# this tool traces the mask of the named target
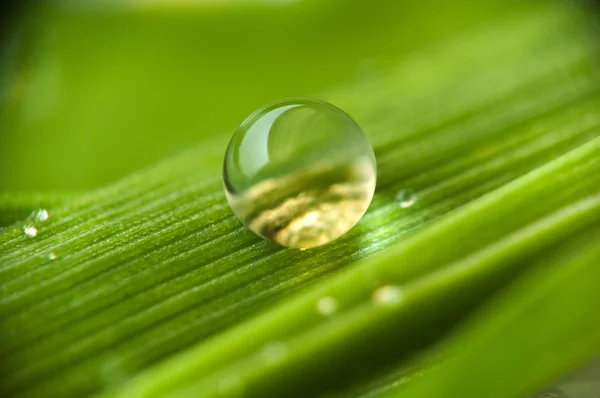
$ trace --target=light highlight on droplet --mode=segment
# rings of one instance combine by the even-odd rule
[[[55,260],[57,259],[57,255],[55,253],[51,253],[48,255],[48,259],[51,260]]]

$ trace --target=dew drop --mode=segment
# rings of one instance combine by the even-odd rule
[[[413,191],[409,190],[401,190],[397,193],[396,197],[396,201],[398,201],[401,208],[408,208],[415,204],[415,203],[417,199],[416,195]]]
[[[400,302],[402,298],[402,290],[398,287],[390,285],[386,285],[379,288],[375,290],[372,296],[372,299],[375,304],[382,305],[394,305]]]
[[[29,237],[36,237],[38,233],[38,231],[36,227],[32,225],[24,225],[22,229],[24,234]]]
[[[32,213],[32,217],[34,221],[42,222],[47,220],[49,217],[48,211],[45,209],[38,209]]]
[[[55,253],[51,253],[48,255],[48,259],[51,260],[55,260],[57,259],[57,255]]]
[[[337,311],[338,305],[336,300],[333,297],[327,296],[318,300],[316,304],[316,308],[318,312],[322,315],[327,316],[333,315]]]
[[[276,363],[284,359],[288,352],[287,347],[284,343],[280,342],[272,342],[265,345],[262,349],[260,353],[261,357],[267,362],[271,364]]]
[[[223,174],[226,197],[236,216],[252,231],[258,235],[284,246],[303,249],[324,245],[338,238],[352,228],[361,218],[369,206],[374,193],[376,181],[376,163],[373,150],[367,138],[357,124],[341,110],[322,101],[310,99],[287,99],[270,104],[260,109],[248,117],[235,132],[226,151]]]

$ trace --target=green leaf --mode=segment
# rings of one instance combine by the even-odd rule
[[[600,193],[530,224],[533,217],[556,205],[551,199],[538,207],[540,213],[534,214],[522,210],[532,208],[539,199],[555,192],[569,192],[565,196],[581,195],[567,188],[576,180],[584,180],[586,188],[600,186],[600,167],[594,160],[600,155],[600,138],[584,147],[514,182],[444,219],[417,235],[360,264],[306,292],[293,301],[185,353],[140,379],[131,390],[125,390],[123,396],[161,396],[184,384],[194,385],[182,395],[197,396],[218,396],[221,380],[241,380],[245,396],[306,396],[322,391],[325,387],[346,382],[349,370],[344,364],[360,361],[363,372],[385,365],[385,361],[394,361],[437,336],[493,291],[530,265],[522,259],[550,246],[566,236],[579,233],[582,227],[598,225],[600,218]],[[314,310],[321,297],[333,297],[344,312],[328,323]],[[377,292],[383,287],[398,286],[399,301],[378,303]],[[287,356],[274,364],[263,351],[271,344],[284,345]],[[499,226],[487,231],[493,244],[488,243],[482,231],[489,222]],[[600,250],[593,246],[592,259],[600,259]],[[577,163],[583,172],[582,176],[571,173]],[[584,242],[588,245],[600,236],[596,230],[592,238]],[[516,231],[506,237],[502,226]],[[198,382],[198,375],[205,375],[206,382]],[[423,256],[431,246],[439,249]],[[600,323],[592,331],[600,332]],[[502,209],[494,209],[502,202]]]
[[[600,80],[595,27],[577,8],[548,4],[538,5],[418,53],[395,67],[360,82],[345,84],[320,95],[354,116],[373,142],[378,161],[378,188],[372,206],[356,228],[330,245],[308,251],[284,250],[251,234],[234,218],[221,192],[220,169],[227,137],[215,136],[184,153],[106,187],[48,208],[49,220],[35,223],[39,234],[33,238],[23,235],[23,222],[0,231],[0,385],[2,396],[78,396],[101,392],[122,397],[143,396],[308,396],[315,394],[379,396],[383,392],[405,396],[518,397],[539,389],[600,352],[600,325],[594,315],[598,281],[600,198]],[[415,192],[417,203],[404,210],[394,198],[403,189]],[[335,305],[335,314],[319,312],[319,301],[325,298]],[[406,374],[424,374],[401,383]]]
[[[595,227],[545,254],[542,261],[536,261],[535,269],[491,303],[481,315],[474,320],[471,328],[452,340],[448,349],[454,355],[438,369],[430,373],[426,383],[421,380],[404,391],[396,391],[389,396],[414,397],[445,394],[453,396],[484,396],[488,397],[521,396],[533,392],[532,387],[559,377],[600,349],[600,321],[593,315],[599,299],[597,284],[599,276],[600,247],[597,243],[600,238],[600,231],[597,220]],[[552,333],[546,333],[544,328],[553,327]],[[520,351],[515,353],[514,347],[519,347]]]

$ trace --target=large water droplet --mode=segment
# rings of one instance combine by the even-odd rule
[[[396,198],[397,202],[398,201],[401,208],[406,208],[410,207],[415,204],[415,203],[417,199],[416,195],[413,191],[409,190],[401,190],[397,193]]]
[[[327,296],[318,300],[316,304],[317,311],[322,315],[327,316],[333,315],[337,311],[338,305],[336,300],[333,297]]]
[[[398,303],[402,300],[402,291],[399,287],[390,285],[386,285],[379,288],[375,290],[372,296],[372,299],[375,304],[382,305],[394,305]]]
[[[22,229],[24,234],[29,237],[36,237],[38,233],[38,232],[37,228],[33,225],[24,225]]]
[[[344,234],[358,222],[368,208],[374,193],[376,178],[376,163],[371,145],[357,124],[341,110],[325,102],[309,99],[289,99],[270,104],[258,110],[245,120],[232,137],[227,150],[224,162],[224,185],[227,198],[236,216],[251,230],[260,236],[285,246],[297,248],[311,248],[325,244]]]

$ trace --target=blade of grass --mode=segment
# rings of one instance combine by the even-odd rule
[[[551,257],[546,256],[545,261],[504,292],[457,334],[442,351],[448,358],[443,364],[422,378],[404,384],[382,396],[397,397],[416,397],[441,395],[468,397],[523,397],[536,391],[595,357],[600,350],[600,319],[597,315],[597,304],[600,299],[600,291],[597,287],[600,280],[600,231],[597,226],[570,243],[567,248]],[[552,333],[544,332],[549,328],[553,329]]]
[[[376,76],[366,84],[350,84],[323,95],[355,116],[374,142],[378,157],[381,183],[371,209],[355,230],[332,245],[306,252],[283,250],[254,237],[239,225],[225,203],[218,178],[225,137],[215,138],[181,156],[57,208],[32,241],[21,234],[20,225],[0,232],[0,347],[2,354],[0,384],[5,394],[60,396],[97,392],[120,383],[146,367],[219,332],[299,290],[303,286],[410,237],[421,227],[566,153],[570,154],[519,181],[535,182],[523,199],[528,205],[514,220],[508,210],[498,213],[498,232],[489,232],[486,213],[471,206],[462,222],[478,238],[455,247],[445,239],[456,232],[451,224],[435,224],[439,239],[409,250],[396,247],[377,258],[383,278],[413,280],[451,260],[458,260],[471,250],[478,250],[590,193],[596,178],[592,160],[583,155],[599,134],[597,108],[600,99],[594,37],[581,22],[580,15],[559,7],[545,6],[532,12],[447,43],[443,51],[439,48],[420,54],[397,71]],[[412,188],[420,198],[411,209],[402,209],[393,201],[398,189]],[[396,274],[391,265],[408,252],[421,261]],[[512,203],[496,202],[506,191],[495,191],[485,206],[502,209]],[[472,55],[474,48],[490,53],[478,63]],[[47,254],[54,253],[59,257],[51,262]],[[451,69],[439,66],[451,60]],[[426,242],[424,231],[416,241]],[[435,104],[449,103],[443,110]],[[564,173],[551,173],[562,166]],[[515,207],[521,199],[513,196]]]
[[[246,396],[307,396],[326,385],[346,382],[354,362],[372,369],[385,365],[386,359],[397,359],[426,340],[428,335],[442,332],[473,303],[477,302],[506,282],[519,256],[551,244],[564,234],[575,233],[581,226],[576,219],[587,225],[594,225],[600,215],[600,196],[595,196],[555,216],[548,216],[522,232],[518,230],[563,204],[563,200],[538,203],[540,197],[548,197],[555,192],[567,192],[571,200],[600,188],[599,165],[595,160],[600,154],[600,138],[450,215],[424,231],[365,262],[354,266],[301,295],[297,299],[185,353],[135,381],[130,389],[125,389],[122,396],[161,396],[189,383],[195,385],[184,394],[200,396],[218,396],[222,380],[238,379]],[[369,299],[377,289],[387,285],[401,286],[402,299],[388,307],[368,304]],[[323,297],[333,297],[346,312],[328,323],[315,311],[316,303]],[[289,355],[275,364],[262,357],[261,349],[274,342],[284,344]],[[569,191],[572,181],[584,179],[584,189]],[[487,230],[489,241],[482,236],[483,226],[491,224],[496,226]],[[537,203],[540,213],[534,214],[522,210],[533,208]],[[501,237],[514,230],[517,236]],[[459,262],[450,268],[443,267],[455,261]],[[426,250],[434,246],[441,251]]]

